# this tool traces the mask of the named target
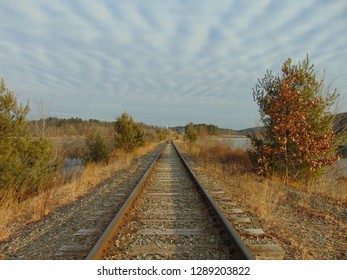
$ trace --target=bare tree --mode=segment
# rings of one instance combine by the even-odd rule
[[[37,133],[41,138],[45,138],[46,134],[46,127],[47,119],[49,115],[51,110],[51,106],[49,104],[45,104],[42,100],[39,100],[36,105],[37,111],[39,116],[39,120],[36,123],[36,129],[38,133]]]

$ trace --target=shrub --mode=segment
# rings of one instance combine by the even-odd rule
[[[188,141],[192,142],[196,141],[198,137],[198,133],[197,129],[192,122],[188,124],[185,129],[185,136],[187,140],[188,138]]]
[[[118,117],[114,125],[115,135],[115,148],[122,150],[126,152],[131,152],[136,148],[144,145],[144,133],[138,124],[134,121],[133,117],[124,112],[120,117]]]
[[[89,158],[87,158],[91,161],[97,162],[108,161],[110,156],[110,148],[107,142],[99,133],[95,133],[88,136],[86,140],[86,144],[89,150]]]

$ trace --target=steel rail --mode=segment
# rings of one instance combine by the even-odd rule
[[[220,223],[224,229],[224,233],[228,236],[230,240],[236,248],[239,248],[239,252],[235,252],[238,256],[239,259],[254,260],[255,258],[251,253],[248,248],[241,239],[239,235],[221,211],[201,182],[190,168],[188,164],[174,143],[172,143],[180,158],[187,170],[190,176],[195,183],[198,190],[203,196],[215,213],[218,218]]]
[[[127,213],[131,207],[132,209],[135,202],[145,182],[155,165],[163,150],[165,146],[164,142],[157,155],[146,172],[145,173],[123,205],[120,209],[117,214],[112,220],[108,226],[105,231],[91,250],[88,254],[85,259],[88,260],[100,260],[105,249],[109,246],[113,236],[116,235],[120,227],[127,218]]]
[[[87,260],[94,260],[101,259],[104,252],[108,247],[112,247],[112,237],[116,235],[119,231],[121,226],[128,217],[128,211],[133,208],[137,198],[141,191],[143,186],[158,160],[166,144],[163,145],[150,166],[133,191],[127,199],[117,214],[113,219],[105,231],[86,257]],[[223,232],[231,243],[235,248],[235,256],[239,259],[253,260],[254,258],[235,230],[220,210],[197,177],[190,168],[180,152],[175,145],[171,142],[179,157],[187,171],[198,191],[207,202],[216,215],[223,229]]]

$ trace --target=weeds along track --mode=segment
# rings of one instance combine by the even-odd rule
[[[172,143],[168,143],[163,149],[101,237],[92,250],[88,254],[87,259],[253,259],[253,257],[231,226],[227,221],[188,167]]]

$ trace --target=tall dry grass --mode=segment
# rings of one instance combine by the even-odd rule
[[[195,143],[181,143],[180,146],[190,157],[199,161],[204,165],[214,166],[218,169],[228,172],[232,174],[239,174],[250,173],[252,170],[251,162],[247,154],[240,148],[233,148],[226,144],[219,142],[215,142],[208,140],[201,140]]]
[[[330,198],[334,199],[343,203],[347,203],[347,173],[340,169],[343,168],[347,168],[347,164],[341,164],[337,163],[326,170],[324,174],[317,178],[309,180],[307,184],[303,186],[303,190],[309,193],[321,195]]]
[[[136,150],[132,153],[119,153],[112,158],[109,164],[88,163],[83,169],[83,171],[73,174],[69,174],[69,181],[62,176],[51,177],[36,195],[18,203],[16,192],[12,188],[4,194],[0,203],[0,242],[6,239],[15,231],[26,224],[39,220],[54,210],[58,208],[73,202],[90,191],[102,182],[113,176],[117,172],[128,169],[133,161],[153,150],[159,144],[151,143]]]
[[[237,191],[237,200],[244,203],[261,217],[270,217],[276,210],[276,205],[283,199],[284,193],[277,188],[274,188],[263,179],[259,177],[253,172],[253,168],[250,160],[246,152],[240,148],[235,149],[231,146],[220,142],[214,142],[210,141],[199,141],[195,143],[181,143],[179,146],[189,157],[199,163],[201,170],[215,178],[219,178],[230,187],[230,191]]]
[[[209,141],[199,141],[195,143],[180,143],[180,147],[192,158],[198,161],[204,166],[211,168],[215,168],[218,172],[222,171],[231,175],[236,176],[250,177],[250,181],[260,181],[264,182],[269,181],[256,175],[253,171],[252,164],[246,152],[240,148],[233,148],[232,146],[218,142]],[[347,203],[347,176],[343,173],[341,173],[341,167],[332,166],[325,171],[322,175],[307,182],[306,184],[297,182],[292,180],[289,181],[289,188],[297,189],[309,195],[319,195],[345,203]],[[277,190],[283,183],[283,179],[276,176],[270,177],[271,185],[276,185]],[[257,192],[260,187],[258,185]],[[275,193],[275,190],[270,191]]]

